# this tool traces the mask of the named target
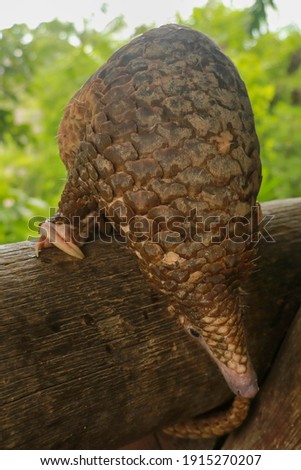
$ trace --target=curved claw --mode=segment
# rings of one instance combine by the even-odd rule
[[[241,373],[234,369],[230,369],[227,365],[222,362],[216,357],[203,339],[200,340],[202,344],[219,368],[225,379],[229,387],[235,394],[245,398],[253,398],[257,393],[259,389],[257,382],[257,377],[252,365],[248,356],[247,357],[247,361],[246,368],[245,372]]]
[[[35,251],[37,258],[39,255],[39,249],[47,248],[53,245],[64,252],[74,257],[79,259],[83,259],[84,255],[80,249],[72,240],[70,234],[70,227],[65,224],[55,224],[46,220],[45,222],[41,224],[40,229],[41,236],[35,247]]]

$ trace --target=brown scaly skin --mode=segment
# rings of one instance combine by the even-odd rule
[[[250,399],[236,396],[231,406],[229,409],[212,412],[202,415],[202,418],[197,418],[187,423],[180,424],[176,424],[164,429],[166,433],[177,437],[193,439],[217,437],[227,434],[236,428],[240,426],[242,422],[246,417],[248,413],[250,404]]]
[[[179,435],[200,437],[204,428],[204,435],[220,435],[239,425],[246,415],[250,399],[258,392],[257,380],[248,354],[242,322],[240,284],[251,273],[256,252],[249,237],[257,231],[256,221],[251,223],[251,208],[255,206],[261,179],[259,149],[252,112],[246,89],[234,65],[208,37],[187,27],[168,25],[147,32],[116,52],[86,83],[74,96],[65,110],[58,137],[61,156],[68,170],[68,181],[61,198],[57,215],[40,227],[43,235],[37,249],[49,245],[57,236],[57,245],[81,258],[78,246],[84,240],[79,233],[90,224],[88,216],[102,210],[118,232],[126,237],[128,245],[137,256],[141,268],[152,284],[169,297],[169,309],[186,331],[206,348],[220,369],[230,387],[237,396],[230,411],[224,413],[224,425],[220,416],[202,427],[195,423],[167,428]],[[62,231],[68,227],[71,238],[66,245]]]

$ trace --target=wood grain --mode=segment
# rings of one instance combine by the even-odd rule
[[[252,411],[244,427],[230,436],[226,441],[223,449],[257,449],[274,450],[283,449],[290,450],[301,449],[301,369],[300,365],[301,351],[301,307],[293,322],[279,351],[260,393],[254,403]]]

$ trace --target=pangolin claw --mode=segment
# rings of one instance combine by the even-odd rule
[[[70,228],[65,224],[54,223],[46,221],[40,225],[40,230],[41,236],[35,247],[35,253],[38,258],[39,254],[39,249],[47,248],[53,245],[64,252],[78,259],[84,259],[84,254],[71,238],[70,233]]]

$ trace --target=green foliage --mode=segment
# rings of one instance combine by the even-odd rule
[[[36,29],[31,30],[25,25],[16,25],[0,33],[0,170],[1,177],[0,194],[0,242],[4,243],[18,241],[34,235],[33,231],[27,229],[28,221],[35,216],[48,216],[50,207],[56,208],[65,180],[65,169],[59,158],[56,137],[58,126],[65,106],[74,93],[102,63],[106,61],[121,43],[115,39],[115,33],[121,30],[124,24],[123,19],[119,17],[110,25],[103,35],[87,27],[84,31],[78,33],[73,24],[61,23],[57,20],[39,25]]]
[[[232,59],[236,65],[246,85],[252,103],[261,149],[261,157],[263,165],[263,181],[259,197],[260,201],[301,196],[301,134],[300,130],[301,116],[301,32],[293,28],[277,33],[268,32],[261,34],[256,38],[250,36],[250,25],[253,20],[249,9],[241,10],[232,10],[215,0],[210,0],[206,7],[194,9],[191,17],[186,21],[179,17],[178,21],[201,31],[211,36]]]
[[[274,0],[256,0],[250,9],[250,13],[251,17],[249,24],[249,31],[251,35],[261,31],[261,27],[263,26],[267,27],[268,23],[267,15],[267,11],[269,7],[273,8],[275,11],[276,7]]]
[[[43,23],[33,30],[24,25],[16,25],[0,33],[0,173],[1,177],[0,194],[0,242],[4,243],[22,240],[34,233],[27,228],[28,221],[35,216],[48,216],[50,206],[55,208],[65,181],[65,169],[59,158],[56,139],[57,128],[65,106],[72,95],[121,43],[115,37],[125,24],[123,18],[117,18],[104,32],[98,33],[86,24],[85,29],[79,33],[71,23],[62,23],[56,20],[49,23]],[[254,14],[250,9],[240,10],[229,9],[217,0],[210,0],[205,7],[194,9],[190,18],[185,21],[179,16],[178,21],[206,33],[214,39],[236,64],[246,84],[253,106],[261,148],[264,178],[260,195],[260,200],[300,196],[301,188],[301,169],[300,160],[301,134],[300,130],[301,112],[301,33],[293,29],[276,34],[267,32],[250,36]],[[265,8],[274,2],[267,0],[261,2]],[[143,31],[148,28],[143,25],[137,31]]]

